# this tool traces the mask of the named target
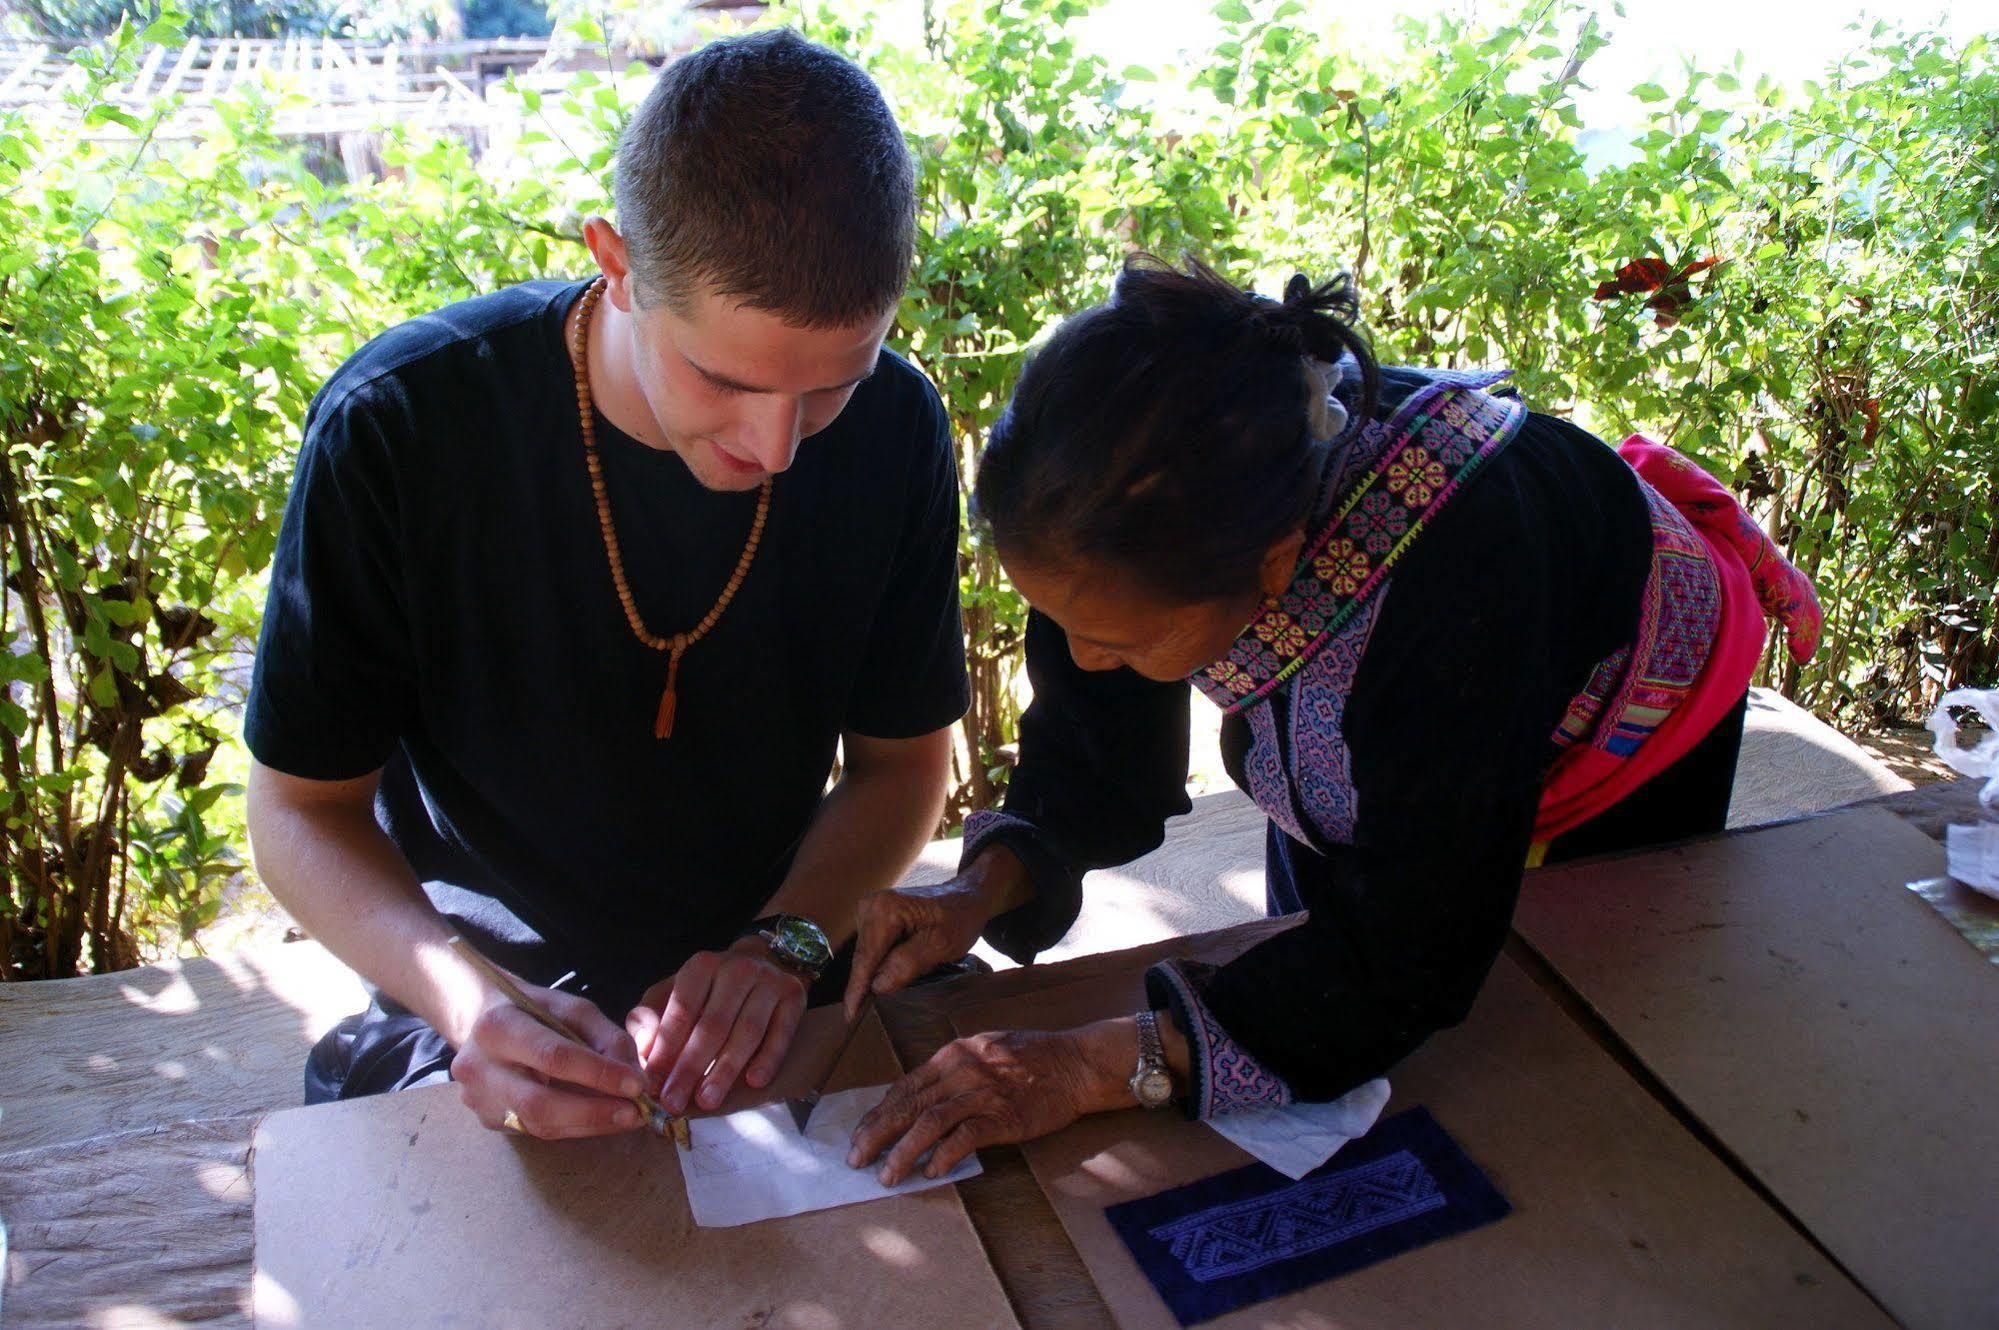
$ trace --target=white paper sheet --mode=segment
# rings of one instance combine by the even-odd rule
[[[700,1227],[725,1227],[919,1191],[976,1176],[982,1169],[974,1153],[943,1177],[928,1180],[918,1170],[894,1188],[883,1187],[877,1179],[881,1161],[857,1170],[846,1163],[853,1127],[885,1094],[888,1086],[880,1085],[827,1094],[820,1102],[802,1138],[783,1102],[718,1117],[692,1119],[689,1123],[692,1146],[678,1149],[692,1215]]]
[[[1349,1141],[1366,1133],[1374,1124],[1391,1095],[1388,1081],[1376,1078],[1332,1102],[1295,1104],[1282,1108],[1248,1110],[1209,1118],[1208,1126],[1271,1167],[1296,1181],[1320,1166]]]

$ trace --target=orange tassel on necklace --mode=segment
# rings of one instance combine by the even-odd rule
[[[670,650],[667,678],[656,715],[654,727],[654,738],[663,740],[671,736],[677,707],[677,677],[684,646],[676,646]]]

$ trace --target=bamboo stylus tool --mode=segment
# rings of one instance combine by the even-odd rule
[[[583,1038],[546,1010],[511,979],[461,936],[455,935],[448,940],[451,947],[497,986],[513,1005],[555,1033],[572,1043],[585,1048],[591,1047]],[[657,1135],[669,1136],[681,1146],[692,1148],[686,1120],[672,1115],[653,1097],[642,1090],[631,1097],[645,1125]]]
[[[802,1136],[805,1132],[807,1125],[825,1090],[870,1011],[875,995],[870,991],[865,993],[857,1007],[855,1016],[831,1054],[814,1084],[802,1097],[786,1100],[786,1106]]]

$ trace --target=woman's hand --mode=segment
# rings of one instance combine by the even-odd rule
[[[988,904],[983,894],[956,878],[947,882],[878,891],[864,898],[858,909],[856,943],[844,1004],[850,1020],[867,991],[883,994],[898,991],[936,967],[963,958],[975,944],[988,919]]]
[[[896,1082],[878,1105],[857,1123],[848,1162],[855,1167],[866,1166],[887,1150],[879,1175],[884,1186],[894,1186],[908,1176],[927,1152],[924,1177],[940,1177],[979,1147],[1029,1140],[1056,1131],[1088,1113],[1128,1107],[1136,1102],[1127,1083],[1138,1058],[1134,1021],[1126,1018],[1053,1033],[1019,1031],[981,1034],[949,1043],[925,1064]]]
[[[958,960],[969,952],[990,919],[1025,902],[1032,894],[1032,883],[1018,857],[1002,846],[991,846],[958,876],[945,882],[880,891],[863,899],[858,910],[856,944],[843,1006],[851,1021],[863,996],[871,990],[878,995],[898,991],[935,968]]]

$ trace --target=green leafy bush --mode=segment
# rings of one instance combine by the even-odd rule
[[[1591,166],[1573,96],[1603,38],[1577,8],[1549,2],[1497,29],[1445,17],[1407,24],[1400,54],[1362,59],[1293,0],[1223,0],[1224,39],[1183,86],[1085,54],[1073,39],[1085,0],[963,0],[926,6],[921,38],[900,46],[853,0],[776,12],[874,70],[903,119],[921,168],[921,252],[895,337],[943,391],[966,474],[1027,348],[1055,319],[1101,296],[1126,251],[1195,252],[1270,291],[1292,270],[1354,269],[1386,360],[1514,367],[1529,401],[1612,435],[1640,429],[1689,450],[1738,487],[1819,582],[1829,615],[1827,650],[1803,671],[1772,659],[1772,681],[1836,721],[1911,716],[1945,685],[1999,677],[1993,601],[1999,578],[1999,385],[1994,382],[1999,77],[1986,46],[1882,27],[1797,101],[1721,69],[1639,89],[1646,115],[1623,162]],[[517,125],[479,158],[458,139],[390,134],[382,180],[326,182],[272,127],[274,93],[246,92],[195,143],[163,139],[167,105],[141,117],[107,96],[173,21],[84,52],[70,116],[0,115],[0,731],[0,972],[13,979],[114,968],[177,945],[212,916],[242,854],[237,711],[304,403],[338,360],[387,324],[525,278],[585,272],[580,219],[608,208],[611,143],[651,75],[584,76],[560,95],[510,87]],[[951,817],[998,797],[1012,734],[1023,605],[970,529],[960,559],[976,684]]]

